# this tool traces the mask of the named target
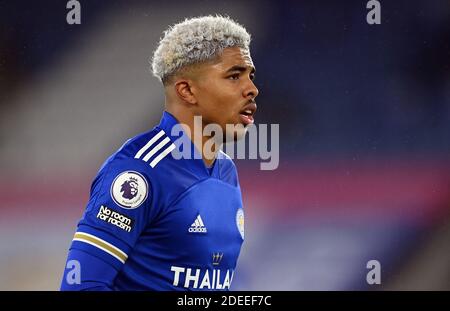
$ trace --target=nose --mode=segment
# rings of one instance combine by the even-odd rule
[[[249,83],[247,87],[246,87],[243,95],[247,98],[248,97],[255,98],[258,96],[259,92],[258,88],[255,85],[252,80],[249,79]]]

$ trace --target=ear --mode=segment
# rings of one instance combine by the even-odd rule
[[[185,102],[189,104],[195,105],[197,102],[197,100],[194,93],[192,80],[188,80],[182,79],[177,81],[176,81],[175,85],[174,85],[177,96]]]

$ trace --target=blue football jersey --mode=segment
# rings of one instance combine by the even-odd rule
[[[222,152],[218,154],[213,166],[209,171],[191,141],[186,145],[186,133],[172,130],[179,123],[170,113],[164,112],[160,124],[150,131],[130,139],[102,165],[92,184],[89,202],[77,229],[70,247],[68,261],[80,261],[80,280],[69,282],[70,265],[66,266],[61,289],[77,290],[90,283],[103,282],[107,288],[115,290],[226,290],[230,288],[244,236],[244,214],[241,193],[235,166],[231,159]],[[192,153],[190,158],[180,157],[187,145]]]

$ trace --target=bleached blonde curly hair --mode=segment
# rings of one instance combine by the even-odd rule
[[[152,58],[152,71],[154,76],[164,83],[173,75],[181,69],[191,65],[210,60],[220,55],[225,48],[237,46],[249,51],[251,37],[245,28],[230,18],[218,15],[214,16],[211,15],[187,19],[170,27],[164,34]]]

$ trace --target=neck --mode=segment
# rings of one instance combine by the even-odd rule
[[[177,105],[170,106],[166,105],[166,111],[172,114],[183,128],[186,134],[192,142],[197,150],[202,153],[202,158],[206,166],[211,167],[214,162],[221,147],[221,142],[216,141],[212,144],[212,137],[203,135],[203,130],[206,125],[202,123],[195,122],[194,116],[189,110],[173,109],[172,107]],[[208,145],[205,147],[208,141]]]

